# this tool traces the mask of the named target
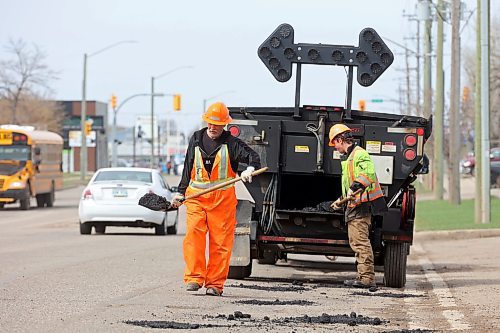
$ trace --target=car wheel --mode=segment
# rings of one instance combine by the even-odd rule
[[[87,222],[88,223],[81,223],[80,221],[80,234],[91,234],[91,230],[92,226],[91,224]]]
[[[173,235],[177,234],[177,228],[178,222],[179,212],[177,211],[174,225],[167,227],[167,234]]]
[[[167,214],[165,214],[164,218],[161,225],[159,225],[155,226],[155,234],[158,235],[166,235],[166,228],[167,230],[166,224]]]
[[[94,224],[95,232],[98,234],[104,234],[106,229],[106,225],[100,224],[96,224],[95,226]]]

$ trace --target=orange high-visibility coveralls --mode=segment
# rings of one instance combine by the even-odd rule
[[[185,204],[187,211],[187,229],[183,244],[184,256],[186,266],[184,276],[185,283],[195,282],[206,287],[214,287],[221,291],[227,278],[234,237],[234,231],[236,224],[236,211],[237,201],[234,184],[225,188],[213,191],[194,199],[187,200]],[[217,152],[210,176],[204,167],[200,148],[196,146],[193,167],[191,171],[191,180],[186,190],[186,196],[235,178],[236,174],[231,168],[227,144],[223,144]],[[205,255],[207,230],[209,234],[209,257],[207,265]]]

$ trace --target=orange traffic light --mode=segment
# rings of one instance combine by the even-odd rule
[[[179,94],[175,94],[173,97],[173,107],[174,111],[180,111],[181,109],[181,95]]]
[[[92,128],[92,122],[88,121],[87,121],[85,123],[85,136],[89,136],[91,132]]]
[[[113,94],[111,97],[111,103],[112,109],[116,109],[117,105],[117,99],[115,95]]]
[[[468,86],[464,86],[463,90],[462,101],[464,104],[468,102],[470,98],[470,88]]]
[[[365,111],[366,103],[366,101],[362,99],[358,101],[359,109],[361,111]]]

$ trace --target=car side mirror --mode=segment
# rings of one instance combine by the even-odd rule
[[[40,147],[35,147],[34,150],[35,155],[40,155],[41,154],[41,150]]]

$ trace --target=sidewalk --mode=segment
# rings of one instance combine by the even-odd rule
[[[460,184],[461,200],[474,199],[475,197],[475,178],[471,176],[461,176]],[[417,201],[430,200],[435,200],[434,195],[431,191],[427,193],[421,194],[417,193]],[[444,194],[443,199],[447,201],[449,197],[448,192],[448,179],[449,178],[445,177],[444,182]],[[500,188],[491,188],[490,190],[491,196],[500,198]]]

